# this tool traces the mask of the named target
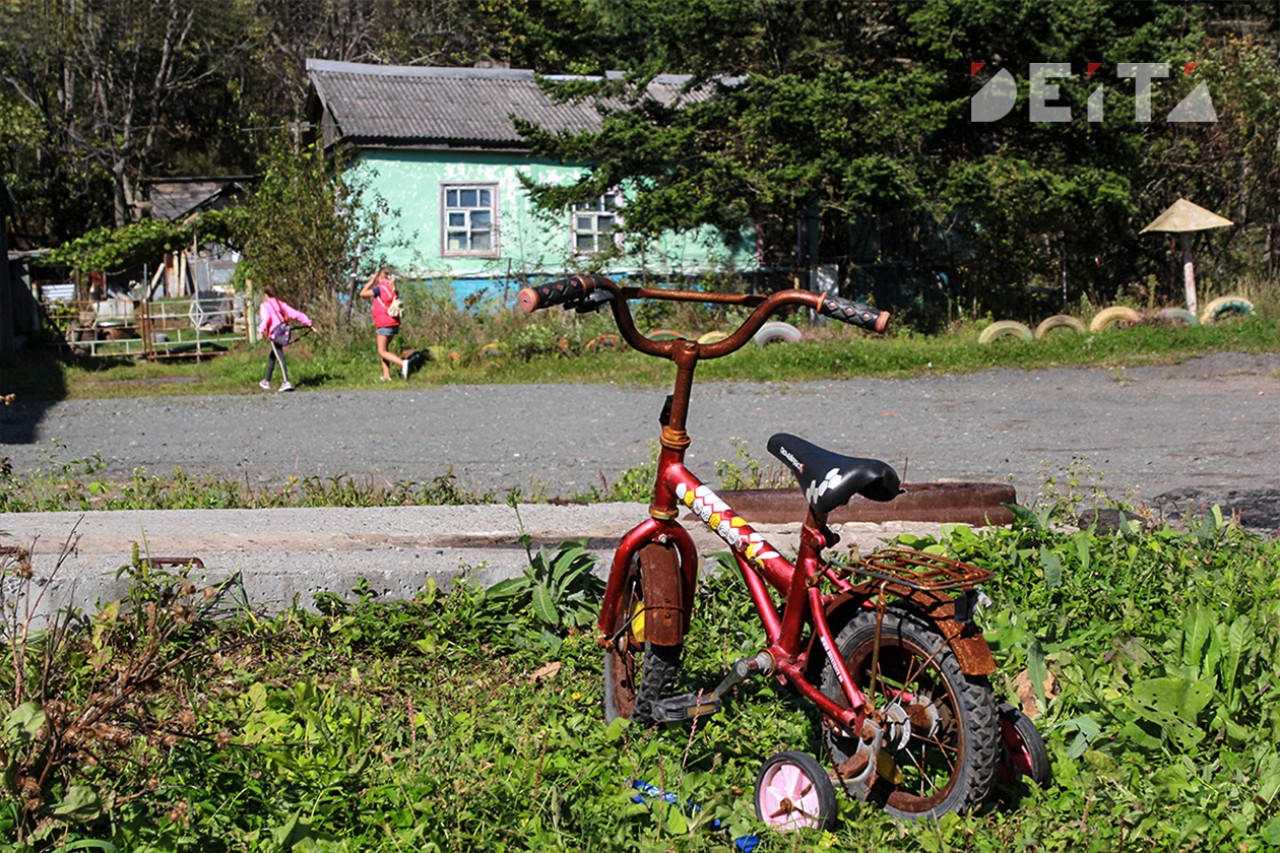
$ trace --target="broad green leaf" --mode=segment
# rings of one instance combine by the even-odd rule
[[[1271,845],[1280,845],[1280,817],[1276,817],[1269,821],[1262,827],[1261,834],[1262,840]]]
[[[528,579],[523,577],[511,578],[501,581],[486,589],[485,596],[490,599],[510,597],[522,594],[528,589],[529,583]]]
[[[1005,506],[1012,514],[1015,524],[1023,525],[1037,531],[1042,531],[1046,529],[1046,521],[1041,519],[1035,512],[1028,508],[1015,504],[1006,504]]]
[[[1068,746],[1068,755],[1072,758],[1079,758],[1085,754],[1093,740],[1100,735],[1101,729],[1098,723],[1090,717],[1077,717],[1064,724],[1064,731],[1075,731],[1076,735]]]
[[[1277,793],[1280,789],[1280,756],[1273,753],[1266,757],[1259,765],[1257,776],[1259,783],[1257,797],[1263,802],[1269,804],[1275,799]]]
[[[1028,673],[1041,708],[1047,708],[1048,704],[1044,686],[1048,678],[1048,673],[1044,651],[1038,639],[1033,639],[1027,649],[1027,661]]]
[[[97,792],[91,787],[84,785],[72,785],[68,790],[62,801],[53,807],[53,814],[74,821],[88,821],[98,818],[102,813],[102,804]]]
[[[1184,623],[1183,663],[1203,675],[1208,667],[1200,668],[1204,658],[1204,646],[1211,633],[1214,619],[1208,608],[1200,602],[1192,606]]]
[[[24,744],[30,742],[45,724],[46,720],[46,715],[42,707],[38,702],[28,701],[17,706],[8,716],[5,723],[5,740],[16,740]]]
[[[1042,546],[1040,550],[1040,560],[1044,576],[1046,589],[1053,590],[1062,585],[1062,563],[1057,554],[1046,547]]]
[[[1235,699],[1238,692],[1236,683],[1240,662],[1253,634],[1252,624],[1248,616],[1242,614],[1236,618],[1227,631],[1225,643],[1225,654],[1221,675],[1221,687],[1227,699],[1227,707],[1235,711]]]
[[[689,831],[689,823],[681,809],[674,804],[664,804],[659,807],[663,828],[669,833],[675,835],[686,835]]]
[[[539,584],[533,587],[532,603],[535,615],[545,624],[558,627],[560,623],[560,615],[557,609],[556,603],[548,588],[545,584]]]
[[[1130,721],[1120,728],[1118,735],[1120,740],[1127,741],[1147,750],[1154,752],[1160,751],[1163,745],[1161,738],[1150,732],[1138,721]],[[1159,731],[1158,725],[1148,720],[1148,724],[1154,727]]]
[[[1072,536],[1076,547],[1077,558],[1080,564],[1080,570],[1082,574],[1090,572],[1091,558],[1091,542],[1092,538],[1087,531],[1080,531]]]
[[[1207,705],[1213,694],[1212,686],[1205,681],[1176,678],[1155,678],[1135,683],[1132,692],[1133,698],[1138,702],[1163,714],[1189,721],[1194,721],[1198,715]]]

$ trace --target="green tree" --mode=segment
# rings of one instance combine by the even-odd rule
[[[230,212],[231,230],[245,257],[236,275],[252,281],[257,288],[271,283],[283,297],[298,304],[309,305],[321,311],[335,308],[335,295],[344,291],[358,263],[367,268],[379,265],[380,258],[361,257],[362,246],[377,245],[383,219],[393,214],[382,198],[369,195],[367,187],[344,173],[341,156],[327,157],[316,147],[295,148],[292,140],[283,139],[272,147],[261,163],[262,180],[245,205]]]
[[[100,187],[107,183],[110,221],[119,226],[141,217],[140,179],[150,174],[162,151],[174,144],[191,144],[189,124],[181,120],[194,92],[208,92],[221,60],[235,52],[236,15],[233,0],[123,0],[55,0],[51,2],[19,2],[0,5],[0,77],[8,100],[38,114],[45,132],[32,142],[39,171],[48,176],[38,191],[56,204],[56,192],[71,191],[63,210],[50,205],[46,227],[56,231],[100,224],[85,215],[101,211]]]
[[[891,263],[958,270],[965,285],[965,307],[974,312],[1031,310],[1034,293],[1068,285],[1070,298],[1113,299],[1130,283],[1162,267],[1159,247],[1136,232],[1168,202],[1171,177],[1196,187],[1192,174],[1217,158],[1233,165],[1248,161],[1255,209],[1276,171],[1263,139],[1275,139],[1265,74],[1252,76],[1247,54],[1225,50],[1206,19],[1211,13],[1260,17],[1266,34],[1266,11],[1166,2],[1130,4],[1080,0],[1058,3],[928,0],[912,4],[700,1],[679,5],[601,1],[602,38],[622,61],[625,78],[590,85],[547,83],[561,98],[599,97],[604,116],[600,131],[558,136],[527,125],[521,128],[538,154],[588,164],[588,172],[573,186],[532,186],[535,199],[550,211],[620,185],[627,188],[626,228],[632,241],[644,241],[663,231],[709,224],[734,234],[753,222],[764,239],[766,260],[778,265]],[[1221,90],[1241,112],[1232,129],[1167,124],[1162,117],[1204,77],[1178,74],[1186,62],[1209,56],[1204,71],[1236,79],[1239,95],[1224,83]],[[1071,62],[1074,76],[1061,79],[1058,105],[1071,105],[1072,122],[1033,122],[1028,111],[1030,66],[1048,61]],[[1003,121],[972,122],[969,100],[998,68],[1010,70],[1018,83],[1018,104]],[[1173,71],[1168,81],[1156,81],[1151,122],[1137,120],[1133,81],[1116,73],[1121,62],[1167,63]],[[693,75],[681,101],[671,104],[644,98],[645,87],[660,71]],[[1102,121],[1087,121],[1087,104],[1096,91],[1105,108]]]

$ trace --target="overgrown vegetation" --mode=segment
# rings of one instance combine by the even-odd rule
[[[43,463],[32,471],[14,472],[5,459],[0,467],[0,512],[22,512],[106,510],[251,509],[290,507],[341,507],[458,505],[493,502],[494,493],[466,491],[449,472],[427,483],[393,482],[370,475],[360,479],[352,475],[291,477],[278,486],[260,485],[210,475],[194,476],[178,468],[168,475],[158,475],[139,468],[121,482],[100,475],[105,465],[97,454],[83,458],[70,458],[63,447],[56,444],[42,451]]]
[[[317,610],[265,615],[245,605],[235,578],[152,567],[136,555],[125,569],[134,585],[127,599],[41,627],[24,615],[45,570],[11,555],[4,564],[6,666],[0,669],[0,749],[6,792],[0,814],[6,849],[198,850],[725,850],[735,837],[757,832],[749,794],[759,762],[782,747],[821,751],[811,711],[768,681],[747,682],[722,715],[693,726],[646,730],[602,723],[599,648],[568,609],[462,580],[447,592],[428,586],[412,601],[378,601],[367,588],[316,600]],[[1002,786],[981,814],[906,825],[844,798],[833,833],[765,841],[769,849],[1126,851],[1261,850],[1280,842],[1280,698],[1277,542],[1249,536],[1214,512],[1182,529],[1129,523],[1116,533],[1058,528],[1053,512],[1024,513],[1012,529],[947,528],[941,541],[911,541],[995,569],[982,620],[996,648],[1000,695],[1023,698],[1046,737],[1055,777],[1047,789]],[[716,681],[732,660],[762,642],[736,577],[704,574],[686,670],[695,684]],[[561,580],[573,593],[599,592],[571,543],[553,552],[533,554],[520,590]],[[635,778],[651,783],[700,809],[633,800]]]

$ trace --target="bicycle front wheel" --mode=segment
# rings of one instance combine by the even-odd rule
[[[679,559],[673,547],[651,543],[640,550],[631,561],[623,589],[613,613],[608,614],[609,642],[604,655],[604,704],[606,722],[622,717],[640,724],[651,724],[653,703],[672,694],[679,672],[683,645],[659,646],[648,640],[645,632],[646,606],[642,582],[645,572],[679,572]]]
[[[992,690],[986,678],[965,675],[948,643],[925,621],[910,612],[890,610],[884,614],[877,642],[876,613],[860,609],[838,633],[835,643],[855,684],[872,700],[883,735],[875,765],[843,782],[850,795],[879,804],[898,818],[913,819],[969,810],[981,804],[991,790],[998,762],[999,730]],[[866,748],[859,739],[837,735],[829,728],[824,736],[837,768]],[[843,706],[848,704],[830,661],[823,669],[822,692]]]

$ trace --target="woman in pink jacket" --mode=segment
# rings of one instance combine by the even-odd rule
[[[310,328],[312,321],[302,312],[294,308],[278,297],[273,286],[268,285],[263,288],[264,299],[259,308],[258,335],[270,343],[270,349],[267,360],[265,378],[258,384],[265,390],[271,390],[270,382],[276,361],[279,361],[283,380],[278,391],[283,392],[291,391],[293,387],[288,378],[283,348],[289,343],[290,333],[290,321],[295,321]]]

